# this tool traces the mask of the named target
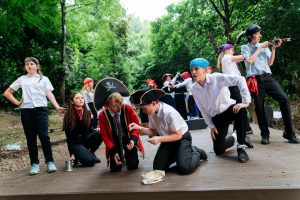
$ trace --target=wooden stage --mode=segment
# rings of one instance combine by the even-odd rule
[[[183,200],[198,199],[220,199],[224,200],[228,199],[251,200],[263,199],[282,200],[300,200],[300,145],[294,144],[288,144],[282,137],[282,131],[271,129],[270,145],[261,145],[259,131],[257,125],[252,125],[255,134],[250,136],[255,148],[247,150],[250,158],[249,162],[241,164],[236,161],[237,154],[235,149],[227,151],[225,155],[217,157],[213,152],[209,129],[191,131],[193,137],[193,141],[197,146],[206,150],[208,154],[208,161],[202,162],[200,166],[193,174],[184,176],[171,172],[167,173],[165,181],[152,185],[141,185],[141,173],[151,171],[153,158],[156,152],[158,145],[154,146],[146,142],[147,137],[142,137],[144,143],[146,154],[145,159],[140,159],[139,169],[135,171],[124,171],[117,173],[110,172],[106,165],[106,160],[104,157],[103,148],[97,152],[103,162],[90,168],[77,167],[71,172],[64,172],[64,161],[56,161],[58,168],[58,172],[51,174],[46,173],[45,165],[41,163],[41,174],[34,176],[27,176],[28,170],[19,172],[12,175],[2,177],[0,181],[0,200],[21,199],[21,200],[34,199],[41,199],[45,200],[52,199],[58,200],[77,199],[91,200],[100,199],[132,199],[136,200],[159,199]]]

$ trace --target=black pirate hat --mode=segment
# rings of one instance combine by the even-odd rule
[[[158,100],[163,97],[165,96],[165,92],[163,90],[154,88],[152,87],[147,87],[142,89],[141,89],[137,91],[130,96],[130,101],[133,105],[134,104],[138,106],[141,105],[145,105],[150,103],[153,101]]]
[[[95,88],[94,103],[96,110],[99,110],[104,106],[108,99],[110,95],[116,92],[118,92],[122,96],[126,97],[130,95],[128,90],[126,86],[120,81],[118,79],[112,78],[107,78],[100,80],[97,84]]]

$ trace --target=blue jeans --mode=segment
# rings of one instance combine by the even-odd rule
[[[34,163],[39,165],[38,153],[37,140],[37,136],[39,137],[43,151],[46,162],[50,162],[53,161],[51,146],[50,139],[48,135],[48,111],[47,107],[38,107],[34,108],[29,108],[21,109],[21,119],[23,127],[27,141],[27,146],[28,148],[31,165]]]

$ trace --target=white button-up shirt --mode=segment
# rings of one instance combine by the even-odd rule
[[[232,74],[241,75],[241,74],[236,63],[232,59],[233,56],[231,55],[224,55],[224,56],[221,61],[222,65],[222,72],[225,74]]]
[[[179,88],[185,86],[188,94],[191,95],[193,94],[191,93],[190,88],[192,87],[193,83],[192,78],[188,78],[186,79],[182,82],[177,84],[176,87],[177,88]]]
[[[206,74],[206,81],[204,87],[203,87],[197,82],[194,83],[191,89],[194,98],[197,105],[201,111],[205,121],[209,128],[215,128],[211,118],[225,111],[232,105],[236,103],[236,101],[230,98],[230,92],[228,88],[230,86],[238,86],[241,93],[243,103],[250,103],[251,99],[250,94],[247,87],[246,82],[244,77],[236,75],[231,75],[216,73],[211,74]]]
[[[20,77],[10,85],[10,89],[11,88],[15,91],[17,91],[20,87],[22,90],[22,96],[23,102],[20,107],[21,108],[28,108],[43,107],[47,107],[47,101],[46,92],[49,91],[53,91],[54,89],[51,83],[47,77],[43,76],[42,77],[38,74],[32,76],[32,75],[27,74]]]
[[[188,126],[185,121],[177,111],[171,106],[167,104],[160,102],[160,106],[158,112],[151,115],[148,115],[149,121],[149,128],[156,130],[159,135],[164,136],[169,135],[173,132],[177,131],[182,128],[182,134],[185,134],[188,130]]]

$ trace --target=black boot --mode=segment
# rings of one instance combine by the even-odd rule
[[[298,137],[293,133],[291,134],[287,134],[285,131],[283,134],[283,138],[287,139],[289,143],[298,144],[300,143],[300,141]]]
[[[249,159],[249,158],[244,148],[237,148],[238,157],[238,161],[241,163],[244,163],[248,161]]]
[[[263,136],[261,140],[261,144],[265,144],[264,145],[271,143],[269,141],[269,136]]]
[[[245,141],[245,145],[249,148],[253,148],[254,147],[250,140],[250,137],[248,136],[246,136]]]

